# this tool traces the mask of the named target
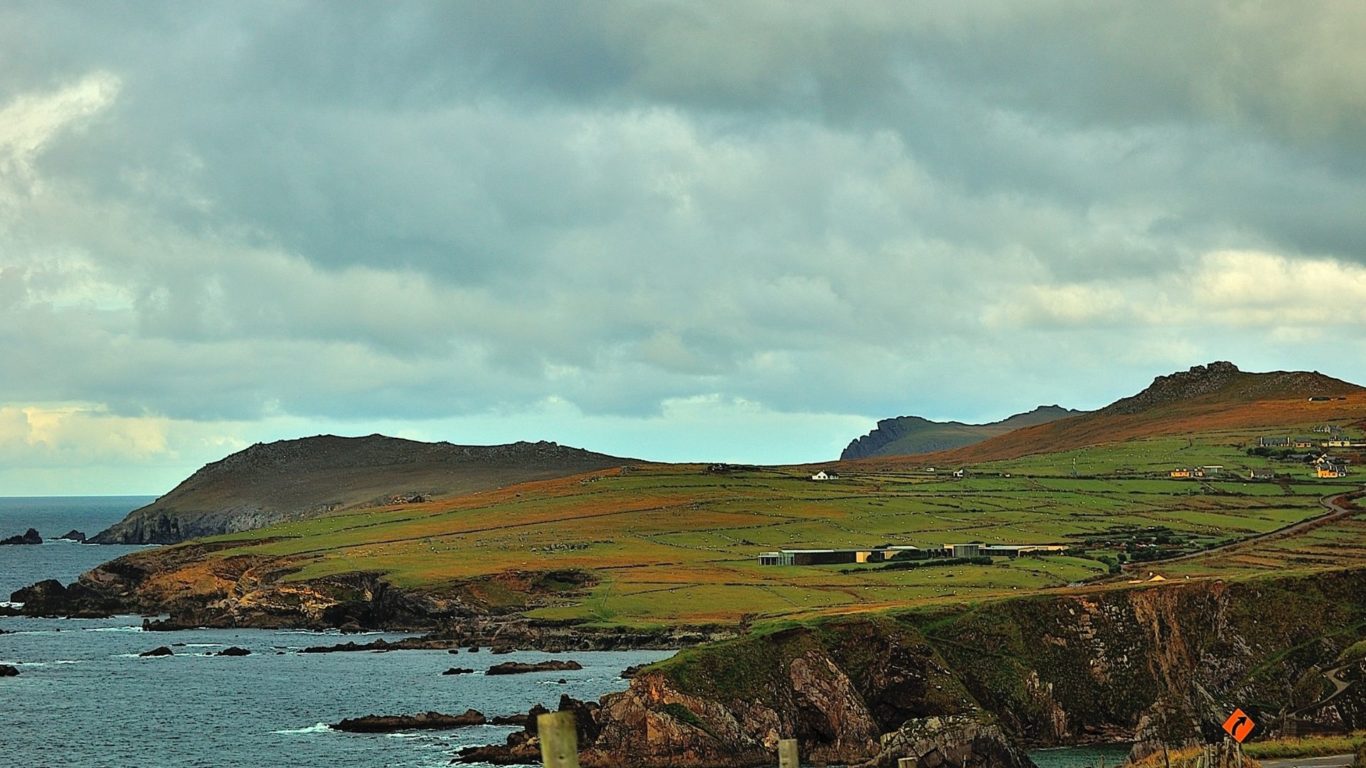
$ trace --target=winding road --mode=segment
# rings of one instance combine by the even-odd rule
[[[1358,490],[1319,498],[1318,504],[1328,512],[1321,515],[1285,526],[1274,530],[1244,538],[1206,549],[1166,559],[1125,564],[1122,569],[1126,572],[1139,566],[1147,568],[1203,557],[1237,548],[1294,536],[1350,516],[1363,513],[1362,509],[1343,505],[1350,503],[1353,498],[1366,494],[1366,486],[1362,486]]]

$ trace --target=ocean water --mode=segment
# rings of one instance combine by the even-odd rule
[[[668,657],[671,653],[646,651],[549,654],[528,651],[495,656],[487,652],[404,651],[319,654],[299,654],[303,647],[344,642],[341,634],[260,630],[196,630],[168,633],[142,633],[138,616],[100,620],[0,618],[0,662],[18,667],[20,676],[0,679],[0,766],[93,768],[110,766],[236,768],[411,768],[447,765],[459,747],[500,742],[516,728],[494,726],[386,735],[348,734],[329,730],[325,724],[368,714],[407,714],[433,710],[457,714],[471,707],[490,715],[523,713],[537,703],[553,708],[563,693],[589,701],[627,686],[619,675],[626,667]],[[76,528],[91,535],[150,499],[136,498],[0,499],[0,532],[7,536],[35,526],[46,538]],[[45,577],[68,581],[91,567],[137,547],[80,545],[56,541],[38,546],[0,546],[0,596]],[[540,661],[551,658],[573,659],[584,665],[584,670],[487,677],[481,672],[499,661]],[[137,654],[164,644],[173,647],[174,657],[140,658]],[[209,655],[233,644],[253,651],[247,658]],[[472,675],[441,676],[451,665],[476,669]],[[403,634],[387,633],[355,639],[400,638]]]
[[[112,545],[106,546],[85,545],[53,539],[75,529],[92,536],[121,519],[130,511],[154,501],[154,496],[119,496],[115,497],[0,497],[0,539],[24,533],[27,528],[37,529],[44,539],[43,545],[0,546],[0,601],[6,601],[13,591],[42,579],[55,578],[66,584],[80,574],[102,563],[142,548],[138,546]]]

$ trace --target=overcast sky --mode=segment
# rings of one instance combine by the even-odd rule
[[[476,444],[545,439],[638,458],[787,462],[828,459],[884,416],[991,420],[1047,402],[1090,409],[1140,389],[1155,375],[1222,358],[1251,370],[1312,369],[1366,383],[1366,3],[794,2],[467,3],[41,2],[0,4],[0,494],[162,493],[200,465],[253,442],[315,434],[389,434]]]

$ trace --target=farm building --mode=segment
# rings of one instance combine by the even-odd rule
[[[1315,475],[1319,478],[1341,478],[1346,477],[1348,473],[1346,467],[1343,465],[1329,462],[1327,463],[1316,465]]]
[[[1320,441],[1313,437],[1296,437],[1293,441],[1293,447],[1299,449],[1313,448],[1318,447]]]
[[[1172,478],[1188,478],[1192,477],[1192,470],[1188,468],[1178,468],[1170,471],[1169,476]]]
[[[1267,448],[1284,448],[1289,446],[1289,437],[1267,436],[1258,437],[1258,447]]]
[[[798,566],[867,563],[877,563],[895,560],[919,560],[945,558],[958,558],[962,559],[990,556],[1013,558],[1032,555],[1059,554],[1067,549],[1066,545],[986,545],[978,543],[948,544],[939,547],[922,548],[906,545],[887,545],[857,549],[786,549],[759,553],[758,558],[759,565],[775,565]]]
[[[1275,474],[1274,470],[1268,469],[1250,469],[1248,479],[1253,480],[1272,480],[1275,478]]]
[[[999,556],[1013,558],[1024,556],[1047,554],[1061,554],[1069,548],[1065,545],[983,545],[980,550],[981,554],[987,556]]]
[[[811,475],[809,480],[816,481],[822,481],[838,479],[838,475],[834,473],[821,470]]]

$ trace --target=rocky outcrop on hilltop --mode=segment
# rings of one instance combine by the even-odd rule
[[[1342,652],[1360,640],[1366,620],[1366,570],[1241,583],[1198,582],[1070,596],[1050,596],[908,613],[896,618],[845,618],[693,649],[639,673],[627,689],[582,709],[581,760],[585,766],[772,766],[778,739],[798,738],[804,760],[880,767],[910,756],[926,767],[1029,766],[1022,747],[1130,740],[1150,745],[1155,734],[1171,746],[1200,743],[1218,734],[1220,722],[1237,705],[1272,730],[1293,719],[1312,729],[1360,729],[1366,691],[1354,683],[1339,692],[1323,682],[1324,669],[1340,669]],[[514,764],[534,755],[538,745],[533,729],[510,736],[507,744],[469,751],[464,760]]]
[[[1309,397],[1336,397],[1360,391],[1361,387],[1315,372],[1275,372],[1251,374],[1242,372],[1235,364],[1225,361],[1217,361],[1202,365],[1195,365],[1188,370],[1155,377],[1151,385],[1136,395],[1119,400],[1096,412],[1105,415],[1135,414],[1165,405],[1189,401],[1217,394],[1226,394],[1248,402],[1264,398]]]
[[[377,435],[353,438],[327,435],[255,445],[205,466],[156,501],[130,513],[125,519],[89,539],[96,544],[175,543],[193,538],[254,529],[281,522],[307,518],[337,510],[423,503],[433,498],[488,490],[518,483],[560,477],[621,466],[623,459],[543,441],[491,446],[464,446],[447,443],[425,443]]]
[[[36,529],[30,528],[22,534],[0,539],[0,545],[35,545],[42,544],[43,540]]]

